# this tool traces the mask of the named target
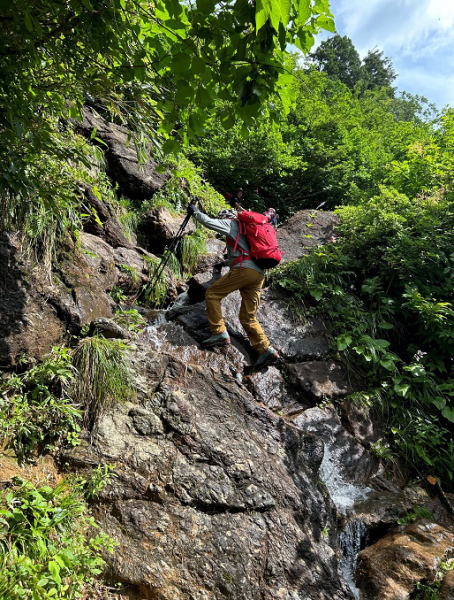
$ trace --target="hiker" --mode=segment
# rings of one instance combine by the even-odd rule
[[[239,187],[236,191],[234,195],[230,198],[229,203],[232,208],[236,210],[243,210],[241,204],[244,200],[244,192],[243,188]]]
[[[271,225],[276,228],[278,224],[279,216],[275,209],[273,208],[268,208],[264,213],[264,214],[268,219]]]
[[[212,218],[200,211],[195,204],[190,204],[187,210],[197,221],[212,230],[225,235],[227,244],[230,267],[229,272],[211,285],[206,292],[206,307],[209,324],[212,335],[202,342],[203,347],[223,346],[230,343],[230,338],[224,322],[221,307],[221,300],[235,290],[239,290],[242,298],[239,319],[246,332],[252,346],[259,356],[252,367],[261,368],[276,361],[279,353],[272,347],[256,317],[259,304],[261,291],[264,281],[264,271],[248,256],[249,246],[245,236],[239,233],[239,223],[236,219],[237,215],[236,211],[224,209],[218,213],[217,218]],[[235,243],[237,239],[237,248]]]

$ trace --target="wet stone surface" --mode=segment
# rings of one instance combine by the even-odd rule
[[[115,578],[133,585],[147,597],[170,599],[210,599],[234,598],[240,600],[276,599],[347,599],[352,597],[338,576],[336,555],[321,532],[326,527],[335,527],[335,515],[315,477],[323,446],[314,437],[286,426],[280,418],[268,409],[259,405],[251,394],[231,374],[223,373],[202,358],[209,353],[195,348],[182,360],[170,354],[170,341],[164,342],[159,351],[150,350],[145,340],[138,342],[132,358],[136,372],[141,374],[137,400],[122,405],[99,419],[91,447],[68,452],[64,460],[80,468],[85,464],[109,462],[116,466],[115,478],[104,491],[95,510],[102,527],[121,543],[108,567]],[[190,338],[185,338],[191,349]]]

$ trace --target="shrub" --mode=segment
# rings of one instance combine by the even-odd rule
[[[0,597],[10,600],[71,600],[79,598],[93,577],[101,573],[104,563],[100,552],[113,550],[113,542],[104,534],[95,532],[98,528],[93,518],[88,516],[80,484],[61,482],[54,488],[47,486],[35,488],[31,483],[16,478],[12,489],[0,493]]]
[[[454,443],[450,429],[454,419],[454,385],[452,357],[454,353],[454,253],[454,204],[448,197],[441,193],[411,199],[391,189],[382,188],[381,194],[358,207],[343,207],[338,210],[341,217],[340,236],[338,241],[316,249],[300,260],[283,266],[277,273],[276,283],[290,292],[293,304],[300,313],[316,313],[329,323],[333,336],[333,350],[341,353],[344,359],[367,378],[369,394],[379,400],[388,422],[388,433],[394,445],[417,470],[436,474],[450,486],[454,481],[454,467],[452,461]]]
[[[10,375],[0,382],[0,442],[3,446],[12,448],[20,462],[39,452],[53,449],[57,445],[66,440],[77,443],[77,436],[81,414],[70,397],[70,388],[77,373],[72,365],[70,351],[65,348],[53,348],[51,355],[41,363],[33,367],[21,375]]]
[[[200,199],[205,210],[210,213],[216,213],[227,205],[222,195],[217,192],[210,184],[203,179],[202,170],[189,160],[181,155],[177,157],[168,157],[163,166],[167,170],[170,175],[166,183],[153,197],[151,201],[143,205],[142,210],[146,210],[151,207],[164,206],[171,211],[181,211],[185,209],[189,202],[191,197],[196,197]]]
[[[191,272],[197,264],[199,256],[206,253],[205,235],[199,228],[195,232],[190,235],[184,236],[182,240],[181,249],[182,265],[185,270]]]
[[[133,395],[132,374],[127,353],[129,346],[120,340],[97,337],[89,337],[81,340],[74,353],[73,362],[78,371],[78,375],[74,388],[75,397],[85,408],[84,424],[92,429],[98,415],[110,408],[114,403],[124,401]]]

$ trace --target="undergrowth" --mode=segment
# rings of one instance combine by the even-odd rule
[[[113,320],[119,325],[134,333],[138,333],[146,326],[147,322],[145,318],[135,309],[120,309],[115,312],[113,316]]]
[[[13,449],[20,462],[35,455],[53,449],[62,442],[77,443],[80,428],[81,412],[74,404],[70,392],[77,374],[73,366],[70,350],[66,348],[54,348],[50,356],[40,363],[21,374],[10,374],[0,381],[0,446]]]
[[[93,578],[100,574],[105,563],[100,554],[113,551],[113,541],[100,531],[93,518],[88,515],[82,483],[74,481],[70,483],[63,481],[53,488],[49,486],[37,487],[16,477],[13,481],[13,487],[0,493],[0,597],[9,600],[76,600],[91,586]]]
[[[158,206],[164,206],[172,212],[172,210],[177,212],[185,210],[191,198],[198,198],[207,212],[214,214],[218,212],[223,208],[228,207],[224,198],[203,178],[201,169],[197,167],[188,159],[180,155],[180,157],[168,156],[165,161],[162,168],[167,170],[169,176],[164,186],[154,195],[152,200],[148,203],[144,203],[143,210]]]
[[[182,265],[186,271],[191,272],[197,264],[199,257],[206,252],[205,236],[203,230],[198,229],[189,235],[183,237],[181,247],[181,251]]]
[[[411,199],[390,189],[383,188],[381,194],[361,206],[340,207],[341,222],[338,241],[313,250],[303,258],[283,266],[275,275],[274,284],[289,292],[291,306],[297,314],[322,316],[330,327],[333,337],[333,350],[364,379],[363,394],[382,410],[393,449],[400,452],[420,475],[435,474],[448,488],[454,485],[452,424],[454,420],[454,284],[454,207],[452,199],[438,193]]]

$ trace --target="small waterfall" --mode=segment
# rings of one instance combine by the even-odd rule
[[[167,316],[172,311],[188,304],[189,304],[189,297],[187,292],[183,292],[166,308],[153,311],[153,315],[143,333],[143,337],[149,342],[151,347],[159,351],[166,342],[167,334],[165,330],[162,326],[168,323]]]
[[[339,455],[342,449],[336,447],[325,441],[323,459],[319,470],[319,474],[327,489],[336,507],[340,513],[345,514],[352,508],[357,501],[365,499],[373,490],[366,486],[361,486],[350,483],[345,480],[342,471],[342,462]]]
[[[341,453],[346,451],[342,446],[337,446],[329,441],[325,441],[323,461],[320,466],[319,473],[320,477],[325,484],[331,498],[339,513],[345,515],[354,511],[354,506],[357,501],[366,499],[373,491],[370,487],[350,483],[344,478]],[[350,590],[355,599],[360,600],[360,591],[355,584],[355,575],[359,551],[367,545],[368,529],[365,523],[359,520],[350,520],[339,535],[339,544],[341,551],[341,557],[339,561],[339,574]]]
[[[161,323],[152,323],[147,326],[141,336],[149,343],[151,348],[155,350],[159,350],[166,341],[166,331],[158,331],[158,328]]]
[[[339,570],[340,574],[350,589],[355,599],[360,600],[360,590],[356,587],[355,576],[359,551],[366,546],[368,542],[368,529],[365,523],[359,520],[354,520],[347,523],[339,538],[339,544],[342,552],[342,556],[339,562]]]

